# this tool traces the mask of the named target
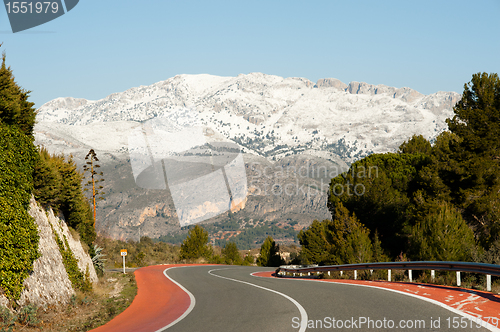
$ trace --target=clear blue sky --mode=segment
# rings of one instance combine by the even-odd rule
[[[12,34],[5,8],[0,8],[0,40],[18,84],[31,91],[31,99],[37,107],[54,98],[69,96],[95,100],[140,85],[148,85],[181,74],[196,74],[205,73],[224,76],[235,76],[241,73],[260,72],[287,77],[305,77],[315,82],[320,78],[337,78],[345,82],[356,81],[400,87],[407,86],[426,94],[442,91],[462,92],[464,83],[469,81],[472,74],[481,71],[500,73],[500,0],[459,1],[246,1],[82,0],[75,8],[60,18],[26,31]]]

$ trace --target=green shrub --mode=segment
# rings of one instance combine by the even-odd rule
[[[184,241],[181,246],[180,255],[180,260],[192,260],[197,259],[201,257],[208,259],[212,256],[212,250],[208,244],[208,232],[199,225],[195,225],[189,232],[188,237]]]
[[[17,319],[18,319],[18,322],[26,326],[35,326],[39,323],[39,319],[37,317],[37,313],[38,309],[36,306],[29,304],[29,305],[22,307],[19,311]]]
[[[16,318],[11,312],[9,309],[3,306],[0,306],[0,332],[7,331],[12,331],[12,326],[15,324]],[[6,328],[10,328],[8,330],[4,329]]]

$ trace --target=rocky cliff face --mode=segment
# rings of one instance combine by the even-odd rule
[[[139,236],[159,237],[181,229],[170,190],[144,189],[135,183],[130,160],[130,138],[140,131],[147,137],[160,142],[148,124],[154,119],[163,129],[201,125],[204,129],[204,135],[209,139],[235,143],[243,154],[248,184],[248,195],[241,206],[230,206],[238,221],[247,219],[275,221],[279,219],[297,221],[302,225],[330,216],[326,204],[326,196],[330,179],[353,162],[373,153],[382,153],[394,151],[414,134],[421,134],[427,139],[432,140],[448,127],[444,120],[453,116],[453,106],[462,97],[456,92],[441,92],[425,95],[406,87],[400,88],[356,82],[345,83],[333,78],[320,79],[316,84],[304,78],[285,78],[257,73],[232,77],[222,77],[207,75],[180,75],[152,85],[134,88],[94,101],[71,98],[58,98],[45,104],[39,109],[35,131],[36,143],[45,146],[50,152],[72,154],[81,167],[88,150],[93,148],[99,156],[105,179],[104,198],[97,213],[97,228],[100,233],[114,238],[139,240]],[[201,211],[211,210],[208,199],[195,206]],[[324,174],[319,177],[302,172],[308,168]],[[226,212],[206,222],[216,222],[228,217]],[[189,136],[179,135],[172,143],[184,142]],[[157,144],[154,155],[160,155],[161,150]],[[283,173],[278,170],[284,167],[291,171]],[[201,185],[192,191],[201,191]]]
[[[97,282],[97,276],[90,257],[84,250],[80,242],[74,239],[65,222],[53,214],[52,210],[46,211],[38,206],[34,198],[32,198],[30,204],[29,214],[33,217],[38,228],[40,238],[38,249],[41,255],[34,263],[33,272],[24,282],[24,289],[18,302],[21,306],[32,304],[38,306],[64,304],[68,302],[71,297],[74,293],[71,282],[63,264],[63,260],[54,236],[53,229],[59,234],[60,238],[65,236],[74,255],[78,260],[80,269],[84,274],[88,268],[90,276],[91,282]],[[6,298],[0,295],[0,305],[8,306],[8,302]]]
[[[248,190],[248,195],[240,206],[235,206],[231,211],[238,220],[250,219],[274,221],[291,219],[305,225],[316,219],[323,220],[331,217],[326,204],[330,179],[349,167],[344,163],[336,163],[319,157],[302,155],[284,158],[280,161],[272,162],[262,157],[246,154],[244,156]],[[103,163],[102,169],[106,175],[104,190],[107,194],[100,203],[97,213],[97,229],[103,235],[124,240],[131,239],[137,241],[140,235],[153,238],[179,231],[180,227],[173,201],[169,190],[142,189],[135,185],[129,163],[117,160]],[[227,219],[228,214],[224,213],[206,222],[219,222]]]

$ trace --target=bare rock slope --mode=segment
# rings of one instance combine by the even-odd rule
[[[34,219],[37,226],[40,239],[38,249],[41,256],[34,263],[32,274],[24,281],[24,289],[17,303],[21,306],[29,304],[33,304],[39,307],[49,305],[63,304],[68,303],[72,295],[75,294],[70,280],[63,264],[63,260],[54,236],[54,231],[57,232],[60,238],[66,237],[69,245],[75,257],[78,261],[79,269],[84,273],[88,270],[90,276],[90,280],[94,283],[98,280],[91,258],[84,250],[80,242],[74,239],[65,222],[53,214],[52,210],[46,211],[38,205],[33,197],[30,202],[29,213]],[[4,296],[0,295],[0,305],[7,306],[8,302]]]

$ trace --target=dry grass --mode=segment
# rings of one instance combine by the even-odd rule
[[[133,300],[137,292],[137,287],[134,276],[131,272],[126,274],[115,272],[106,272],[96,285],[91,293],[84,293],[78,292],[71,299],[67,305],[53,306],[44,309],[38,308],[36,316],[37,323],[32,325],[16,322],[12,332],[22,331],[33,332],[79,332],[88,331],[104,324],[112,319],[127,308]]]

